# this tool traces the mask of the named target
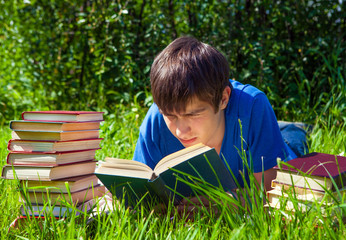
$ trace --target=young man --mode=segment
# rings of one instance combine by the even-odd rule
[[[133,159],[144,163],[153,168],[161,159],[169,154],[198,143],[202,143],[215,149],[231,168],[239,183],[243,184],[241,175],[238,171],[246,171],[239,152],[244,149],[248,160],[252,159],[252,168],[256,179],[260,184],[263,172],[265,188],[270,189],[271,180],[275,178],[275,172],[272,168],[277,164],[277,158],[288,160],[296,157],[283,140],[274,112],[264,93],[252,86],[243,84],[229,79],[229,66],[225,57],[214,48],[191,37],[181,37],[169,44],[155,59],[152,65],[150,76],[152,92],[154,103],[149,110],[140,128],[140,132]]]

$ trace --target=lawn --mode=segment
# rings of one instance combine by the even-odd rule
[[[139,205],[132,209],[128,209],[122,204],[114,211],[108,214],[99,214],[91,222],[89,214],[81,214],[76,217],[74,211],[64,219],[49,218],[41,224],[31,221],[22,228],[8,232],[9,224],[18,216],[20,207],[18,185],[15,180],[8,180],[0,179],[0,186],[1,195],[0,206],[2,213],[0,217],[1,239],[103,239],[107,238],[118,239],[250,239],[326,239],[342,239],[346,234],[345,225],[342,219],[342,214],[331,215],[332,207],[346,211],[346,205],[344,200],[340,205],[334,205],[323,215],[317,202],[308,212],[297,211],[288,215],[282,210],[269,210],[262,207],[263,197],[257,190],[248,191],[248,198],[254,200],[260,204],[254,205],[247,203],[245,208],[226,207],[230,203],[235,203],[235,199],[230,199],[226,194],[220,191],[214,191],[212,195],[220,200],[217,205],[220,214],[216,216],[204,209],[200,210],[192,219],[187,220],[187,216],[182,216],[175,214],[174,207],[169,206],[165,215],[152,211]],[[102,149],[97,151],[97,160],[103,160],[105,156],[131,158],[134,150],[139,126],[143,118],[146,109],[120,107],[117,113],[107,115],[101,127]],[[309,147],[311,151],[345,155],[346,135],[345,124],[333,125],[318,120],[315,125],[313,130],[309,137]],[[1,127],[2,134],[0,138],[1,149],[0,154],[1,166],[5,164],[6,156],[8,152],[6,148],[8,141],[11,137],[9,127],[6,125]]]

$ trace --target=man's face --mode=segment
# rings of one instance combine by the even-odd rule
[[[185,111],[181,112],[163,113],[164,120],[170,131],[185,147],[189,147],[198,143],[202,143],[210,147],[214,147],[219,152],[222,144],[225,128],[224,109],[228,104],[221,104],[219,109],[215,114],[215,111],[211,104],[201,101],[194,97],[191,102],[187,104]]]

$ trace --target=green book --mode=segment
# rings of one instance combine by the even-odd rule
[[[160,160],[154,170],[142,163],[136,161],[130,160],[111,158],[106,158],[105,160],[96,171],[95,174],[114,196],[121,198],[125,197],[127,202],[136,203],[141,199],[145,202],[149,199],[158,198],[162,202],[166,203],[170,200],[177,203],[184,197],[194,196],[195,194],[190,184],[187,184],[183,181],[196,182],[193,177],[197,178],[197,182],[207,183],[217,187],[223,188],[227,192],[237,187],[233,178],[226,166],[217,153],[215,149],[201,144],[197,144],[169,155]]]

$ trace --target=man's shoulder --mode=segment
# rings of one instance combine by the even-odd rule
[[[154,125],[161,124],[161,123],[163,120],[162,114],[160,112],[156,104],[154,102],[149,109],[142,123],[141,128],[146,127],[147,129],[148,125]]]
[[[236,104],[240,110],[246,110],[246,111],[250,110],[255,102],[255,101],[259,102],[263,102],[266,101],[266,95],[260,90],[253,86],[249,84],[243,84],[239,82],[234,80],[230,80],[232,87],[232,96],[231,97],[233,101],[233,104]]]
[[[147,115],[151,116],[155,116],[156,117],[161,115],[158,107],[154,102],[150,107],[147,113]]]
[[[237,94],[243,93],[242,95],[250,97],[254,97],[260,94],[264,94],[262,91],[255,87],[249,84],[244,84],[239,82],[235,80],[230,80],[230,82],[232,86],[232,89],[236,95]]]
[[[270,105],[266,96],[262,91],[253,86],[249,84],[243,84],[234,80],[230,80],[232,87],[232,94],[229,106],[226,113],[231,114],[231,115],[236,114],[236,119],[239,117],[244,120],[253,116],[252,114],[254,106],[256,105],[256,108],[261,109],[267,108]]]

